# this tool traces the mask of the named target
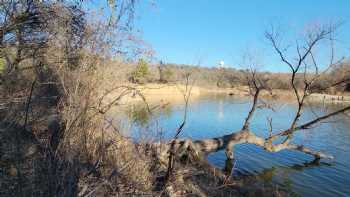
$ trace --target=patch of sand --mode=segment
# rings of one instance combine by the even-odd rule
[[[141,85],[126,84],[136,89],[143,95],[147,102],[160,104],[163,103],[173,103],[184,102],[184,94],[186,91],[186,85],[170,84],[162,84],[151,83],[147,84]],[[249,96],[249,90],[247,86],[243,86],[232,88],[205,87],[196,86],[187,87],[187,88],[192,90],[191,91],[190,101],[196,100],[199,96],[203,95],[218,94],[223,94],[235,96]],[[307,101],[314,102],[336,103],[343,102],[350,102],[350,95],[339,95],[317,94],[312,94]],[[269,99],[280,100],[286,102],[296,102],[295,96],[293,92],[288,90],[281,90],[273,90],[272,93],[267,91],[262,91],[261,96],[262,98]],[[123,103],[137,102],[142,101],[142,97],[138,96],[134,93],[123,97],[121,101]],[[109,95],[111,99],[119,94],[118,93]]]

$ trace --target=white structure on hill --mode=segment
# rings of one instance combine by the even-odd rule
[[[219,63],[219,67],[218,65],[219,68],[224,68],[224,61],[222,59]]]

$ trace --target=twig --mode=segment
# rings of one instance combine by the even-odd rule
[[[32,96],[36,81],[36,79],[34,79],[31,85],[30,93],[28,97],[26,105],[25,118],[23,128],[23,130],[26,130],[26,128],[28,117],[29,109],[31,101]]]

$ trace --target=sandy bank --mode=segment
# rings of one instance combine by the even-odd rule
[[[184,102],[184,94],[186,91],[186,87],[185,85],[171,84],[147,84],[141,85],[133,86],[145,97],[148,102],[155,103],[171,103]],[[245,96],[249,96],[247,87],[231,88],[204,87],[195,86],[187,87],[191,89],[190,101],[196,100],[199,97],[205,95],[224,94],[228,95]],[[121,102],[124,103],[135,102],[142,101],[142,98],[134,94],[132,94],[123,98]]]
[[[136,89],[143,95],[147,102],[154,103],[173,103],[184,102],[184,98],[183,96],[187,86],[175,84],[148,84],[142,85],[128,84]],[[234,96],[249,96],[249,90],[247,86],[243,86],[232,88],[205,87],[204,87],[194,86],[187,88],[191,88],[191,94],[190,101],[196,100],[199,96],[208,95],[222,94]],[[315,93],[311,95],[307,100],[311,102],[334,103],[346,103],[350,102],[350,95],[342,94],[344,95],[332,95]],[[286,102],[295,102],[295,97],[292,91],[285,90],[273,90],[272,92],[262,91],[261,96],[262,98],[269,99],[280,100]],[[143,101],[141,97],[137,96],[137,94],[131,94],[124,97],[121,102],[124,103],[136,102]],[[110,95],[111,98],[115,97],[118,93]]]

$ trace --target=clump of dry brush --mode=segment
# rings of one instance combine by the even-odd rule
[[[114,10],[108,20],[98,20],[83,9],[86,2],[80,1],[1,1],[0,12],[0,57],[3,63],[0,75],[1,101],[0,112],[1,121],[0,128],[0,196],[91,196],[113,194],[141,194],[150,190],[153,177],[150,172],[153,164],[152,157],[146,156],[144,146],[135,143],[130,139],[122,136],[117,125],[111,121],[108,111],[116,106],[117,102],[126,95],[135,92],[134,88],[117,84],[111,86],[103,86],[105,78],[103,70],[110,61],[111,54],[123,47],[120,43],[133,42],[129,40],[122,42],[131,32],[130,24],[134,9],[134,1],[122,0],[111,2],[107,8]]]

